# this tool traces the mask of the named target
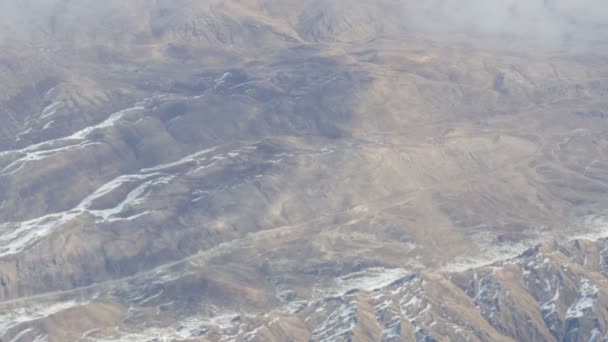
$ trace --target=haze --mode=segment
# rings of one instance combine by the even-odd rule
[[[383,23],[375,22],[386,33],[402,30],[449,33],[461,33],[494,36],[537,43],[547,47],[561,47],[575,45],[589,45],[595,41],[607,41],[608,3],[600,0],[582,0],[578,1],[562,0],[433,0],[423,1],[401,0],[378,0],[373,4],[350,6],[348,1],[343,0],[295,2],[286,0],[284,6],[291,2],[293,7],[331,6],[348,12],[366,7],[374,7],[377,15],[395,19]],[[160,1],[144,0],[127,2],[112,0],[103,2],[87,0],[76,1],[62,0],[34,0],[18,1],[2,0],[0,7],[0,17],[5,28],[4,38],[7,32],[24,34],[31,39],[36,39],[40,34],[58,32],[60,38],[73,30],[80,29],[93,32],[98,24],[99,34],[104,34],[103,23],[110,18],[120,18],[125,21],[140,22],[148,18],[151,10],[185,8],[194,3],[198,6],[209,4],[222,5],[217,1]],[[271,14],[273,10],[267,0],[245,1],[248,6],[260,6]],[[359,14],[363,17],[373,15],[366,9]]]

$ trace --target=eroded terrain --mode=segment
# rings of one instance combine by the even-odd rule
[[[123,5],[103,18],[129,35],[89,34],[87,29],[66,36],[77,22],[68,3],[54,25],[26,39],[5,39],[0,70],[2,93],[0,143],[0,341],[135,341],[144,340],[215,341],[277,341],[542,340],[598,341],[608,333],[606,303],[606,261],[608,162],[608,66],[603,50],[563,50],[504,46],[478,37],[413,34],[388,17],[380,25],[373,10],[367,17],[356,11],[336,14],[336,5],[267,7],[261,2],[189,3],[190,12],[143,0]]]

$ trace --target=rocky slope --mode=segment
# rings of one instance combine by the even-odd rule
[[[220,270],[207,269],[201,256],[147,275],[141,275],[111,284],[100,284],[79,290],[3,304],[8,310],[1,316],[6,340],[42,340],[50,337],[56,340],[108,341],[159,340],[202,341],[228,340],[245,341],[504,341],[599,341],[607,338],[607,280],[608,240],[576,240],[563,244],[548,242],[530,249],[514,258],[467,270],[413,273],[405,269],[376,267],[364,268],[337,278],[327,284],[316,284],[310,297],[299,297],[301,289],[288,287],[274,281],[275,298],[263,297],[263,286],[250,280],[245,269],[240,276],[247,279],[224,279]],[[276,301],[275,309],[246,311],[226,308],[230,303],[218,301],[222,293],[238,293],[239,301],[248,300],[261,305]]]
[[[14,14],[2,22],[0,63],[0,221],[0,341],[268,340],[361,341],[435,340],[600,341],[607,334],[605,269],[608,145],[608,66],[601,38],[591,51],[586,41],[562,43],[561,36],[576,35],[570,26],[560,26],[560,45],[540,46],[511,32],[465,28],[454,33],[402,22],[402,15],[422,14],[414,2],[381,0],[349,7],[340,1],[104,1],[28,0],[16,3],[1,2],[2,13]],[[578,15],[557,2],[547,10],[549,18]],[[604,25],[601,17],[575,27],[583,31]],[[508,20],[524,20],[529,12],[523,7]]]

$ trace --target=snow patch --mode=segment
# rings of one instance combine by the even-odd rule
[[[440,272],[457,273],[490,265],[502,260],[513,258],[518,256],[538,243],[538,241],[528,241],[530,242],[514,243],[499,245],[493,245],[484,246],[481,255],[477,257],[461,257],[455,258],[454,262],[448,264],[440,269]]]
[[[0,332],[5,332],[12,328],[24,323],[30,322],[48,317],[62,311],[75,307],[87,304],[71,300],[71,301],[62,302],[49,305],[38,304],[26,307],[22,307],[13,310],[7,309],[1,310],[3,311],[0,315]]]
[[[56,101],[45,107],[42,112],[39,118],[42,119],[48,118],[54,116],[57,112],[57,111],[63,107],[63,106],[62,102]]]
[[[58,227],[78,216],[80,212],[70,212],[56,214],[52,214],[31,220],[18,223],[9,223],[0,225],[0,257],[19,253],[32,245],[41,238],[48,235]]]
[[[42,334],[44,335],[39,335],[31,342],[49,342],[48,335]]]
[[[147,326],[145,330],[140,332],[132,332],[116,330],[115,336],[96,336],[93,333],[86,337],[89,341],[102,342],[120,342],[143,341],[169,341],[191,339],[195,339],[207,336],[211,330],[218,332],[223,336],[228,336],[228,333],[240,332],[239,328],[240,324],[239,315],[225,313],[227,314],[220,314],[210,318],[195,316],[188,317],[172,325],[163,327],[157,326]]]
[[[48,122],[43,126],[42,130],[45,130],[50,128],[55,122],[56,121],[52,120]]]
[[[147,214],[147,212],[138,213],[129,217],[122,217],[121,214],[142,203],[149,190],[153,186],[170,182],[174,176],[158,173],[145,175],[123,175],[103,185],[92,194],[88,196],[76,207],[68,211],[46,215],[39,218],[17,223],[7,223],[0,225],[0,257],[19,253],[35,243],[43,237],[48,235],[61,226],[83,214],[88,213],[94,216],[98,223],[111,222],[122,220],[133,220]],[[102,209],[92,209],[96,201],[125,185],[136,181],[144,181],[128,193],[124,199],[112,208]]]
[[[594,241],[606,238],[608,238],[608,217],[600,215],[591,215],[584,218],[583,223],[583,229],[586,232],[575,236],[570,240],[577,240],[581,239]]]
[[[28,328],[20,332],[12,339],[8,342],[16,342],[20,341],[22,337],[23,337],[30,332],[33,331],[31,328]]]
[[[227,72],[215,79],[215,84],[214,88],[216,88],[220,86],[225,83],[228,78],[232,76],[232,74],[231,72]]]
[[[335,295],[342,295],[350,291],[355,290],[371,291],[383,288],[398,280],[411,274],[412,273],[404,269],[397,268],[395,269],[389,269],[380,267],[366,269],[340,277],[334,280],[335,284],[335,288],[330,290]]]
[[[556,304],[560,296],[560,294],[559,290],[560,290],[559,286],[557,286],[554,293],[553,297],[546,302],[544,302],[541,306],[541,312],[546,322],[552,315],[556,314],[556,310],[557,306]]]
[[[18,133],[16,137],[17,141],[19,141],[23,139],[23,136],[27,135],[33,131],[33,130],[31,127],[27,129],[20,133]]]
[[[19,171],[26,164],[33,161],[38,161],[43,160],[56,154],[68,151],[85,148],[91,146],[100,145],[100,143],[87,141],[79,144],[45,150],[26,152],[22,157],[11,163],[5,167],[0,171],[0,175],[6,175],[13,174]]]
[[[592,309],[593,306],[597,300],[599,291],[596,285],[589,279],[583,278],[580,285],[579,292],[576,300],[569,308],[566,315],[566,319],[571,318],[578,318],[583,317],[585,313],[588,309]]]
[[[589,342],[595,342],[599,341],[601,336],[601,332],[599,329],[595,328],[591,331],[591,335],[589,339]]]
[[[92,126],[87,127],[66,137],[51,140],[32,145],[21,149],[0,152],[0,158],[12,156],[17,156],[18,159],[14,161],[4,168],[0,173],[4,174],[8,173],[14,173],[24,164],[30,161],[39,160],[46,158],[57,153],[69,150],[82,148],[95,143],[87,140],[90,134],[100,129],[112,127],[129,113],[143,111],[145,107],[137,105],[114,113],[102,122]],[[75,140],[79,143],[74,144]]]
[[[116,112],[111,115],[106,119],[99,124],[87,127],[67,137],[67,139],[78,139],[83,140],[88,138],[91,133],[95,131],[100,129],[112,127],[124,117],[128,114],[132,112],[141,112],[146,108],[142,106],[135,106],[130,108],[129,108]]]
[[[144,173],[164,171],[170,168],[186,165],[191,163],[195,163],[199,165],[201,161],[205,161],[207,159],[205,156],[210,153],[216,150],[220,146],[216,146],[211,148],[202,150],[173,162],[156,166],[151,168],[146,168],[139,171]]]
[[[352,302],[348,303],[341,303],[323,322],[318,328],[313,331],[312,341],[326,342],[341,341],[350,334],[356,325],[357,315],[356,305]]]

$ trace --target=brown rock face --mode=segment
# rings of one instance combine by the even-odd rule
[[[575,341],[600,341],[608,337],[608,243],[605,239],[608,226],[608,55],[602,10],[559,1],[497,4],[467,0],[457,9],[445,2],[308,0],[196,1],[89,1],[29,0],[0,4],[0,260],[0,341]],[[474,15],[482,7],[490,20]]]

